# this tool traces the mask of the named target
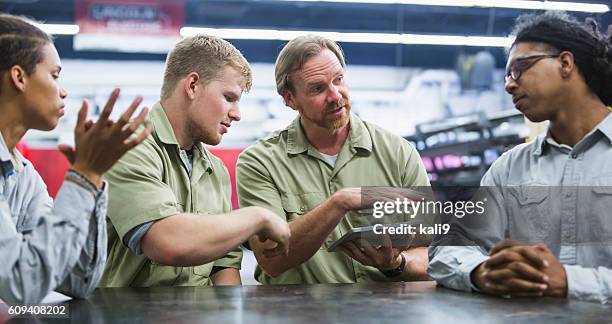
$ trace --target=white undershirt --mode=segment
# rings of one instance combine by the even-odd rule
[[[323,158],[330,166],[335,167],[335,165],[337,158],[338,154],[333,155],[329,155],[319,152]]]

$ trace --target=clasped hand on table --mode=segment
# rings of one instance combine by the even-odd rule
[[[483,293],[501,296],[518,297],[534,297],[547,296],[564,298],[567,294],[567,277],[564,267],[546,245],[542,244],[528,245],[509,240],[504,240],[493,247],[490,252],[490,258],[478,266],[471,274],[472,283]]]

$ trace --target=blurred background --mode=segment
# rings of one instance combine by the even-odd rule
[[[92,103],[91,118],[95,118],[114,86],[122,88],[122,96],[114,112],[117,116],[136,95],[144,95],[144,105],[150,106],[159,99],[165,57],[169,49],[182,37],[198,33],[214,34],[227,39],[242,51],[254,69],[254,87],[241,101],[242,121],[235,123],[220,145],[212,149],[225,160],[232,174],[237,154],[257,139],[285,127],[297,114],[285,105],[275,90],[273,64],[278,53],[287,40],[304,33],[320,33],[339,41],[345,52],[348,68],[347,79],[355,113],[364,119],[380,125],[413,142],[421,153],[432,182],[446,185],[477,184],[484,171],[503,151],[545,128],[540,126],[530,127],[512,106],[511,97],[503,91],[503,80],[506,47],[513,41],[508,36],[516,17],[527,12],[537,13],[545,9],[564,9],[581,20],[593,16],[605,30],[612,20],[608,1],[511,1],[443,0],[439,1],[339,0],[333,1],[243,0],[0,0],[0,11],[30,17],[40,22],[42,28],[53,34],[63,65],[61,80],[68,92],[66,115],[53,132],[31,131],[24,137],[30,156],[47,182],[52,196],[57,190],[68,163],[54,150],[58,143],[72,143],[76,113],[84,97]]]
[[[344,50],[348,66],[347,77],[354,113],[411,141],[419,150],[433,185],[477,185],[490,164],[503,152],[545,130],[545,125],[532,125],[513,108],[511,97],[502,90],[506,47],[513,41],[508,36],[516,17],[523,13],[537,13],[547,9],[566,10],[579,19],[594,17],[604,32],[611,23],[610,1],[543,1],[479,0],[379,1],[202,0],[0,0],[0,11],[29,17],[40,22],[40,27],[53,35],[63,64],[61,79],[68,92],[66,115],[53,132],[29,131],[21,148],[43,176],[51,195],[55,195],[69,164],[56,149],[58,143],[73,143],[73,129],[82,98],[88,98],[91,104],[90,117],[95,119],[113,88],[120,87],[123,92],[114,112],[115,116],[121,113],[136,95],[142,95],[146,106],[151,106],[159,97],[166,54],[179,38],[198,33],[213,34],[227,39],[240,49],[252,66],[254,73],[254,87],[241,101],[242,120],[234,124],[219,146],[210,149],[228,165],[234,187],[234,168],[238,154],[257,139],[286,126],[297,114],[285,106],[275,90],[273,64],[278,53],[287,40],[304,33],[320,33],[339,42]]]

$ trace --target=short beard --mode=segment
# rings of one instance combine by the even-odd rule
[[[347,125],[349,121],[350,117],[351,105],[349,100],[344,98],[336,103],[331,104],[326,107],[325,111],[325,115],[332,112],[338,108],[344,106],[345,108],[345,113],[341,116],[337,118],[333,119],[325,119],[319,122],[314,122],[320,127],[331,131],[335,131]]]
[[[338,103],[330,106],[330,112],[338,108],[338,107],[345,106],[345,113],[340,117],[330,121],[327,123],[329,124],[327,128],[331,130],[337,130],[347,125],[350,119],[351,105],[350,101],[347,99],[341,99]]]
[[[190,121],[188,124],[188,131],[191,137],[194,144],[201,142],[205,144],[215,146],[219,144],[221,140],[221,137],[214,133],[210,133],[204,128]]]
[[[345,114],[339,118],[329,121],[326,123],[328,124],[326,128],[332,130],[337,130],[347,125],[349,121],[350,117],[350,110],[351,108],[348,104],[345,108],[346,110],[346,114]]]

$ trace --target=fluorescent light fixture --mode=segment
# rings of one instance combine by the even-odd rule
[[[301,35],[310,34],[320,35],[333,40],[341,42],[371,43],[386,44],[429,45],[442,45],[496,47],[509,47],[514,39],[510,37],[465,36],[441,35],[405,34],[377,33],[356,33],[334,32],[308,31],[289,31],[262,29],[232,29],[210,28],[184,27],[180,31],[181,36],[186,37],[198,34],[206,34],[228,39],[263,40],[278,40],[287,41]]]
[[[415,5],[438,6],[472,7],[493,8],[506,8],[517,9],[540,10],[557,10],[596,13],[602,13],[610,11],[610,7],[606,4],[582,3],[551,1],[515,0],[289,0],[289,1],[312,2],[326,2],[347,3],[370,4],[396,4]]]
[[[500,37],[478,36],[461,36],[439,35],[406,34],[401,35],[402,40],[401,43],[404,44],[436,45],[474,46],[489,47],[509,47],[515,39],[512,37]]]
[[[68,24],[33,24],[37,27],[49,34],[60,35],[74,35],[78,34],[79,30],[79,26],[78,25]]]

